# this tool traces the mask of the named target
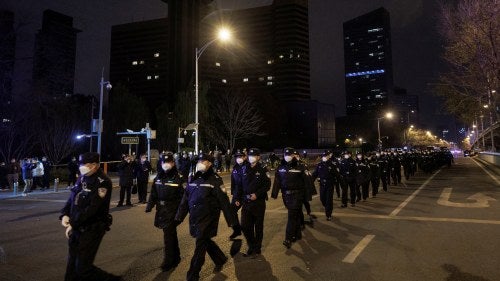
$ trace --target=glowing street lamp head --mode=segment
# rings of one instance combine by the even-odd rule
[[[224,42],[229,41],[231,38],[231,33],[229,29],[225,28],[220,28],[218,32],[218,39]]]
[[[392,119],[393,117],[393,113],[391,112],[387,112],[389,113],[386,113],[385,117],[389,119]]]

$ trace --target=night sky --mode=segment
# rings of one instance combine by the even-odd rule
[[[337,117],[345,115],[345,103],[342,24],[343,22],[383,6],[391,13],[392,45],[395,85],[407,89],[409,94],[418,94],[420,99],[420,123],[428,129],[434,130],[438,126],[448,125],[451,119],[441,115],[442,110],[436,103],[437,99],[432,95],[429,83],[435,82],[442,63],[440,59],[441,44],[436,27],[439,7],[436,0],[310,0],[309,4],[311,83],[312,98],[322,102],[335,104]],[[83,31],[78,34],[76,69],[75,93],[90,94],[97,94],[99,90],[98,86],[102,66],[109,68],[110,34],[112,25],[159,18],[167,16],[167,5],[159,0],[109,0],[105,1],[89,0],[2,0],[1,7],[14,11],[16,20],[24,25],[19,29],[16,56],[19,60],[16,65],[15,77],[23,77],[20,73],[31,73],[35,30],[41,29],[42,14],[43,10],[50,9],[74,17],[74,27]],[[220,9],[242,8],[270,4],[272,0],[220,0],[216,2]],[[15,88],[18,92],[23,90],[24,81],[15,81]]]

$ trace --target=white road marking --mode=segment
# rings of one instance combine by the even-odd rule
[[[397,216],[400,211],[413,199],[414,199],[419,192],[438,174],[441,170],[441,169],[436,172],[430,177],[416,190],[403,202],[392,212],[391,212],[389,216]]]
[[[497,177],[492,174],[487,170],[486,170],[482,164],[478,164],[480,163],[476,160],[474,159],[472,159],[476,165],[477,165],[486,173],[499,185],[500,185],[500,181]]]
[[[366,247],[373,239],[376,236],[374,235],[366,235],[356,246],[356,247],[351,250],[351,251],[342,261],[346,263],[354,263],[354,262],[356,259]]]
[[[473,200],[477,202],[460,203],[452,202],[449,201],[449,200],[451,196],[452,188],[444,188],[442,192],[440,197],[437,202],[440,205],[449,207],[472,208],[485,208],[489,207],[489,201],[495,201],[497,200],[493,198],[485,195],[481,193],[477,193],[467,198],[469,200]]]

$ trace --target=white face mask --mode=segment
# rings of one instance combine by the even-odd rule
[[[146,158],[141,158],[141,161],[144,162],[146,161]]]
[[[167,162],[168,163],[163,163],[162,165],[162,169],[165,171],[167,171],[171,169],[172,168],[172,164]]]
[[[357,158],[357,159],[361,160],[362,159],[362,155],[358,155]]]
[[[83,165],[79,167],[79,170],[81,175],[85,175],[89,173],[91,170],[92,169],[84,165]]]
[[[328,158],[326,157],[322,157],[322,161],[324,162],[328,161]]]
[[[252,164],[256,163],[257,161],[257,157],[253,156],[249,156],[248,159],[248,161]]]
[[[200,162],[196,164],[196,170],[203,173],[204,172],[207,170],[207,166],[204,164]]]
[[[345,160],[346,159],[350,158],[350,155],[344,155]]]
[[[286,162],[291,162],[293,158],[292,156],[285,156],[284,159]]]
[[[243,158],[236,158],[236,163],[240,165],[244,162]]]
[[[378,157],[380,157],[380,154],[378,153],[375,155]]]

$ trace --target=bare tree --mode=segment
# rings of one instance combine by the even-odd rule
[[[500,25],[500,0],[461,0],[453,4],[443,4],[441,11],[440,31],[444,38],[445,46],[443,57],[447,64],[448,70],[441,74],[436,90],[437,94],[444,97],[448,110],[452,113],[456,114],[464,120],[469,121],[482,109],[483,105],[488,104],[491,111],[498,118],[498,96],[499,76],[500,72],[499,65]]]
[[[237,140],[248,138],[252,136],[262,135],[261,127],[264,125],[264,120],[256,106],[255,101],[249,96],[242,93],[238,93],[227,91],[226,92],[215,95],[211,105],[213,109],[211,112],[213,117],[214,123],[212,123],[212,135],[220,138],[222,144],[229,149],[233,150]]]

